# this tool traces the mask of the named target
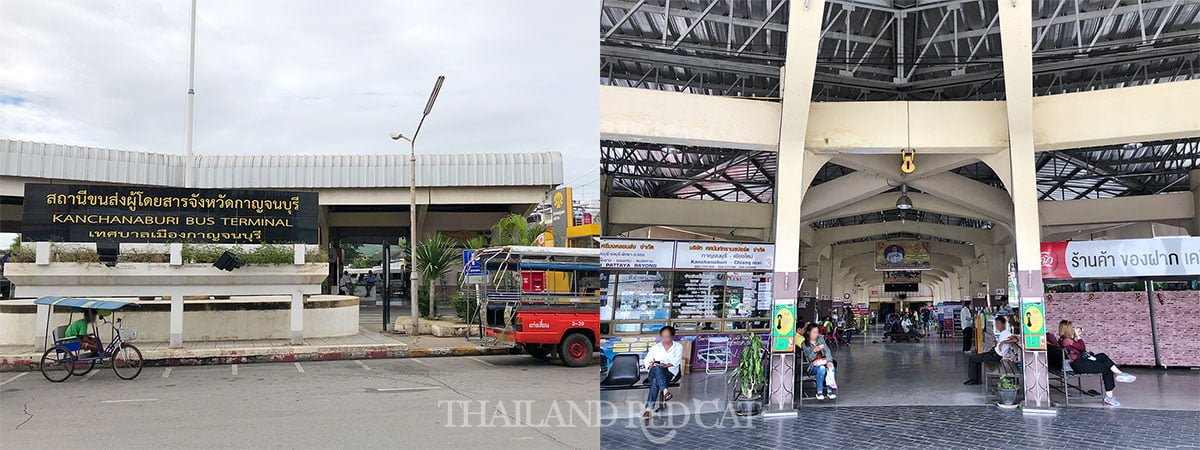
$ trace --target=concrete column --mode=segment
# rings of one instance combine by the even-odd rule
[[[774,268],[775,305],[795,305],[799,278],[801,235],[801,204],[807,187],[805,181],[805,142],[825,0],[810,0],[804,3],[794,3],[789,6],[789,27],[786,58],[781,78],[782,108],[781,115],[778,163],[775,191],[775,216],[776,256]],[[794,365],[794,352],[779,352],[771,355],[771,379],[769,383],[767,414],[794,415],[793,403]]]
[[[1194,169],[1189,172],[1189,182],[1192,194],[1193,194],[1193,205],[1194,209],[1191,233],[1192,236],[1200,236],[1200,169]]]
[[[820,255],[817,249],[810,247],[804,247],[802,250],[802,266],[804,268],[801,274],[804,282],[800,290],[805,291],[815,292],[820,278]]]
[[[181,348],[183,341],[182,337],[183,327],[184,303],[182,292],[177,291],[170,293],[170,339],[169,346],[172,348]]]
[[[304,295],[301,293],[293,293],[290,306],[291,322],[291,343],[295,345],[299,345],[303,343],[303,335],[304,325],[303,327],[304,311],[303,305]]]
[[[38,265],[49,265],[51,257],[51,246],[50,242],[35,242],[35,263]]]
[[[814,295],[820,296],[827,295],[831,295],[830,293],[833,289],[834,266],[835,264],[832,258],[825,257],[821,256],[819,264],[819,273],[818,288],[814,290]]]
[[[47,336],[47,325],[50,315],[50,305],[36,305],[36,322],[34,331],[35,347],[39,352],[43,352],[46,350]]]
[[[182,261],[182,243],[170,243],[169,246],[169,264],[172,266],[181,266],[183,262]]]
[[[1031,0],[997,0],[999,15],[1010,148],[1009,149],[1012,175],[1009,187],[1014,207],[1014,241],[1016,249],[1017,284],[1022,306],[1031,303],[1042,303],[1043,289],[1041,273],[1039,211],[1034,156],[1032,105],[1033,89],[1031,35]],[[1043,343],[1040,349],[1023,348],[1025,402],[1022,409],[1024,413],[1053,413],[1049,399],[1047,362]]]

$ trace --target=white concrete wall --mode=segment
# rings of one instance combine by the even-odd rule
[[[183,342],[202,340],[217,340],[290,339],[290,311],[286,309],[261,310],[184,311]],[[354,335],[359,332],[358,302],[352,302],[346,306],[326,308],[304,308],[305,339]],[[147,311],[131,310],[117,314],[123,319],[122,327],[137,329],[137,341],[164,342],[169,340],[169,311]],[[31,310],[27,313],[11,313],[0,311],[0,345],[36,345],[35,336],[46,325],[37,323],[35,313]],[[55,326],[68,324],[68,314],[64,311],[55,313],[50,322],[52,331]],[[280,295],[269,299],[257,298],[252,302],[276,302],[286,305],[291,300]],[[306,303],[350,298],[347,296],[313,296]],[[210,300],[206,301],[188,301],[187,304],[204,303],[225,303],[251,300]],[[108,325],[100,324],[101,332],[106,341],[110,339]],[[139,303],[168,305],[170,301],[150,301]],[[75,313],[74,318],[79,319],[82,315]]]

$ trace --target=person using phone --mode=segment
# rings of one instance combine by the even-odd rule
[[[816,396],[817,400],[837,399],[836,384],[827,384],[827,378],[834,379],[828,375],[835,370],[832,354],[827,345],[824,336],[820,336],[820,326],[811,323],[805,326],[801,349],[804,355],[805,360],[810,362],[810,366],[806,369],[815,377],[816,385]]]
[[[643,360],[643,366],[648,370],[649,388],[643,419],[649,419],[652,413],[652,409],[661,394],[664,401],[669,401],[673,397],[668,388],[671,380],[679,374],[679,368],[682,358],[682,345],[674,342],[675,329],[669,325],[659,330],[659,342],[650,348]]]
[[[1115,382],[1134,382],[1136,376],[1123,372],[1105,353],[1093,354],[1087,351],[1086,346],[1081,336],[1082,328],[1076,328],[1070,320],[1062,320],[1059,324],[1059,344],[1067,354],[1070,361],[1071,368],[1078,373],[1094,373],[1102,375],[1105,392],[1104,403],[1115,408],[1121,404],[1114,397]]]

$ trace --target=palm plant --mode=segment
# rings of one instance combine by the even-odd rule
[[[761,337],[755,333],[747,333],[748,344],[742,350],[740,354],[738,364],[728,382],[736,385],[740,399],[752,399],[766,383],[766,375],[763,364],[764,349]]]
[[[481,236],[476,236],[466,241],[461,245],[467,249],[478,250],[486,247],[489,245],[489,241],[487,237],[480,235]]]
[[[435,317],[436,302],[434,298],[434,284],[437,279],[447,274],[459,261],[461,257],[454,241],[437,234],[418,243],[414,248],[415,263],[417,268],[428,283],[429,301],[429,317]]]
[[[511,214],[498,221],[492,228],[492,239],[491,244],[494,246],[528,246],[535,245],[537,238],[546,231],[546,225],[538,223],[529,223],[526,218],[515,214]]]

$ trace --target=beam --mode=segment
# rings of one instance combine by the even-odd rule
[[[601,86],[600,106],[601,140],[627,141],[751,150],[778,151],[781,104],[771,102],[606,86]]]
[[[773,219],[773,205],[764,203],[725,202],[720,201],[613,197],[609,199],[607,214],[608,222],[615,225],[720,227],[725,228],[770,229]]]
[[[912,147],[922,152],[990,154],[1008,147],[1008,120],[1005,101],[981,101],[973,102],[842,102],[812,103],[804,144],[809,151],[821,153],[847,152],[874,153]],[[1136,142],[1200,137],[1200,91],[1200,79],[1032,98],[1034,151],[1049,151]],[[606,86],[601,86],[601,138],[606,139],[772,151],[778,150],[780,104],[767,101]]]
[[[1097,224],[1109,224],[1131,222],[1160,222],[1176,220],[1191,220],[1194,216],[1194,193],[1185,191],[1164,194],[1061,201],[1043,201],[1038,203],[1042,227]]]
[[[1197,137],[1200,131],[1200,79],[1155,84],[1151,85],[1037,97],[1033,102],[1034,128],[1034,145],[1037,150],[1056,150]]]

